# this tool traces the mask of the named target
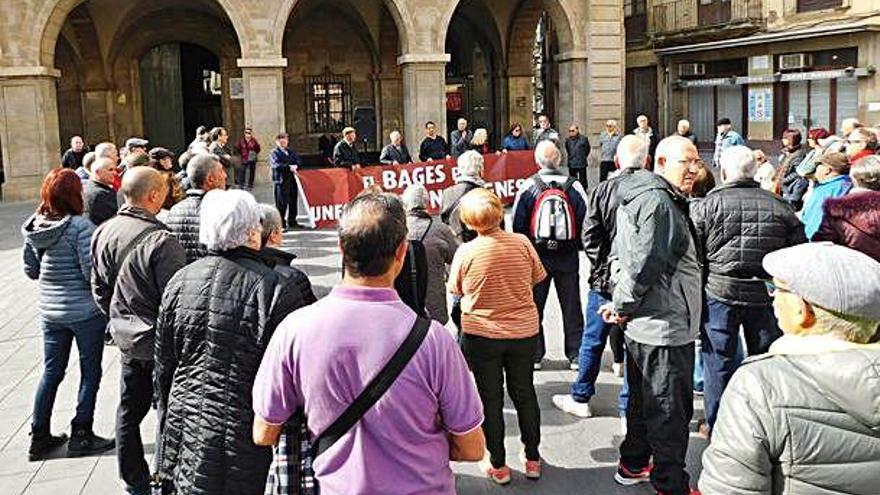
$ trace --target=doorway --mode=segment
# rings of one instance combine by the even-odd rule
[[[139,62],[143,115],[145,137],[151,141],[151,145],[166,147],[177,153],[184,152],[197,126],[202,125],[209,127],[222,126],[221,77],[218,57],[208,50],[198,45],[186,43],[167,43],[154,47],[142,56]]]

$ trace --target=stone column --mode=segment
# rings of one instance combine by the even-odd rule
[[[3,187],[3,200],[8,201],[38,199],[41,182],[49,170],[60,165],[60,153],[59,126],[56,95],[56,81],[61,72],[51,67],[38,66],[34,67],[0,67],[0,142],[5,180]]]
[[[589,105],[589,93],[587,89],[588,73],[588,57],[587,52],[565,52],[554,57],[558,65],[559,81],[559,97],[557,105],[557,117],[556,128],[562,132],[572,124],[577,124],[586,135],[590,130],[588,109]]]
[[[257,182],[268,182],[270,177],[268,167],[262,166],[268,154],[274,146],[275,136],[282,131],[286,131],[284,89],[284,69],[287,65],[287,59],[283,58],[276,59],[238,59],[238,65],[242,70],[242,78],[244,93],[244,113],[245,125],[250,126],[263,148],[257,168]]]
[[[450,60],[450,54],[432,54],[406,54],[399,57],[398,62],[402,69],[403,85],[403,97],[404,127],[407,141],[411,153],[415,160],[418,153],[419,147],[424,135],[424,123],[430,120],[436,123],[438,135],[447,136],[446,125],[445,66]]]

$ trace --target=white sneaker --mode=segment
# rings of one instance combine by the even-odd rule
[[[577,359],[569,361],[570,364],[569,365],[570,370],[575,371],[579,371],[579,363]]]
[[[623,363],[616,363],[616,362],[612,364],[612,370],[614,375],[618,377],[623,377],[624,375]]]
[[[537,362],[533,364],[533,370],[536,371],[541,371],[542,369],[542,364],[541,362]]]
[[[620,418],[620,422],[621,426],[620,425],[621,430],[621,434],[625,437],[627,434],[628,429],[627,426],[627,420],[625,416],[624,416]]]
[[[588,403],[583,403],[575,401],[569,394],[560,394],[552,396],[552,402],[555,407],[565,412],[581,418],[586,418],[591,417],[591,412]]]

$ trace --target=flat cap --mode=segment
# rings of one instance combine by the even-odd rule
[[[716,126],[725,125],[731,125],[732,123],[730,119],[725,117],[718,119]]]
[[[174,153],[167,149],[162,147],[155,147],[150,150],[148,154],[150,158],[156,160],[160,160],[164,158],[174,158]]]
[[[146,147],[150,141],[140,138],[136,137],[132,137],[127,140],[124,146],[129,149],[137,147]]]
[[[818,242],[799,245],[775,251],[765,256],[763,260],[763,268],[775,278],[785,283],[790,291],[819,307],[846,315],[872,319],[880,319],[880,263],[867,255],[855,250],[828,242]]]

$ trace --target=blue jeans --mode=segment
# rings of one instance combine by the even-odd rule
[[[61,323],[41,321],[44,343],[44,371],[35,396],[32,425],[32,432],[49,432],[52,412],[58,388],[64,378],[72,344],[75,339],[79,355],[80,372],[81,376],[76,411],[72,424],[91,428],[92,424],[97,394],[102,374],[101,364],[104,346],[104,333],[107,322],[103,316],[96,316],[87,320],[70,323]]]
[[[600,370],[602,357],[612,325],[605,323],[598,313],[599,308],[610,301],[610,295],[590,289],[585,312],[585,322],[579,354],[579,369],[577,377],[571,386],[571,395],[576,402],[588,402],[595,393],[595,383]],[[628,396],[628,386],[625,379],[618,402],[621,415],[625,414]]]
[[[766,353],[772,343],[782,335],[771,306],[761,307],[733,306],[708,296],[708,321],[701,335],[701,349],[704,371],[704,394],[706,421],[710,428],[714,425],[723,392],[741,361],[740,342],[739,333],[742,326],[749,356]]]

